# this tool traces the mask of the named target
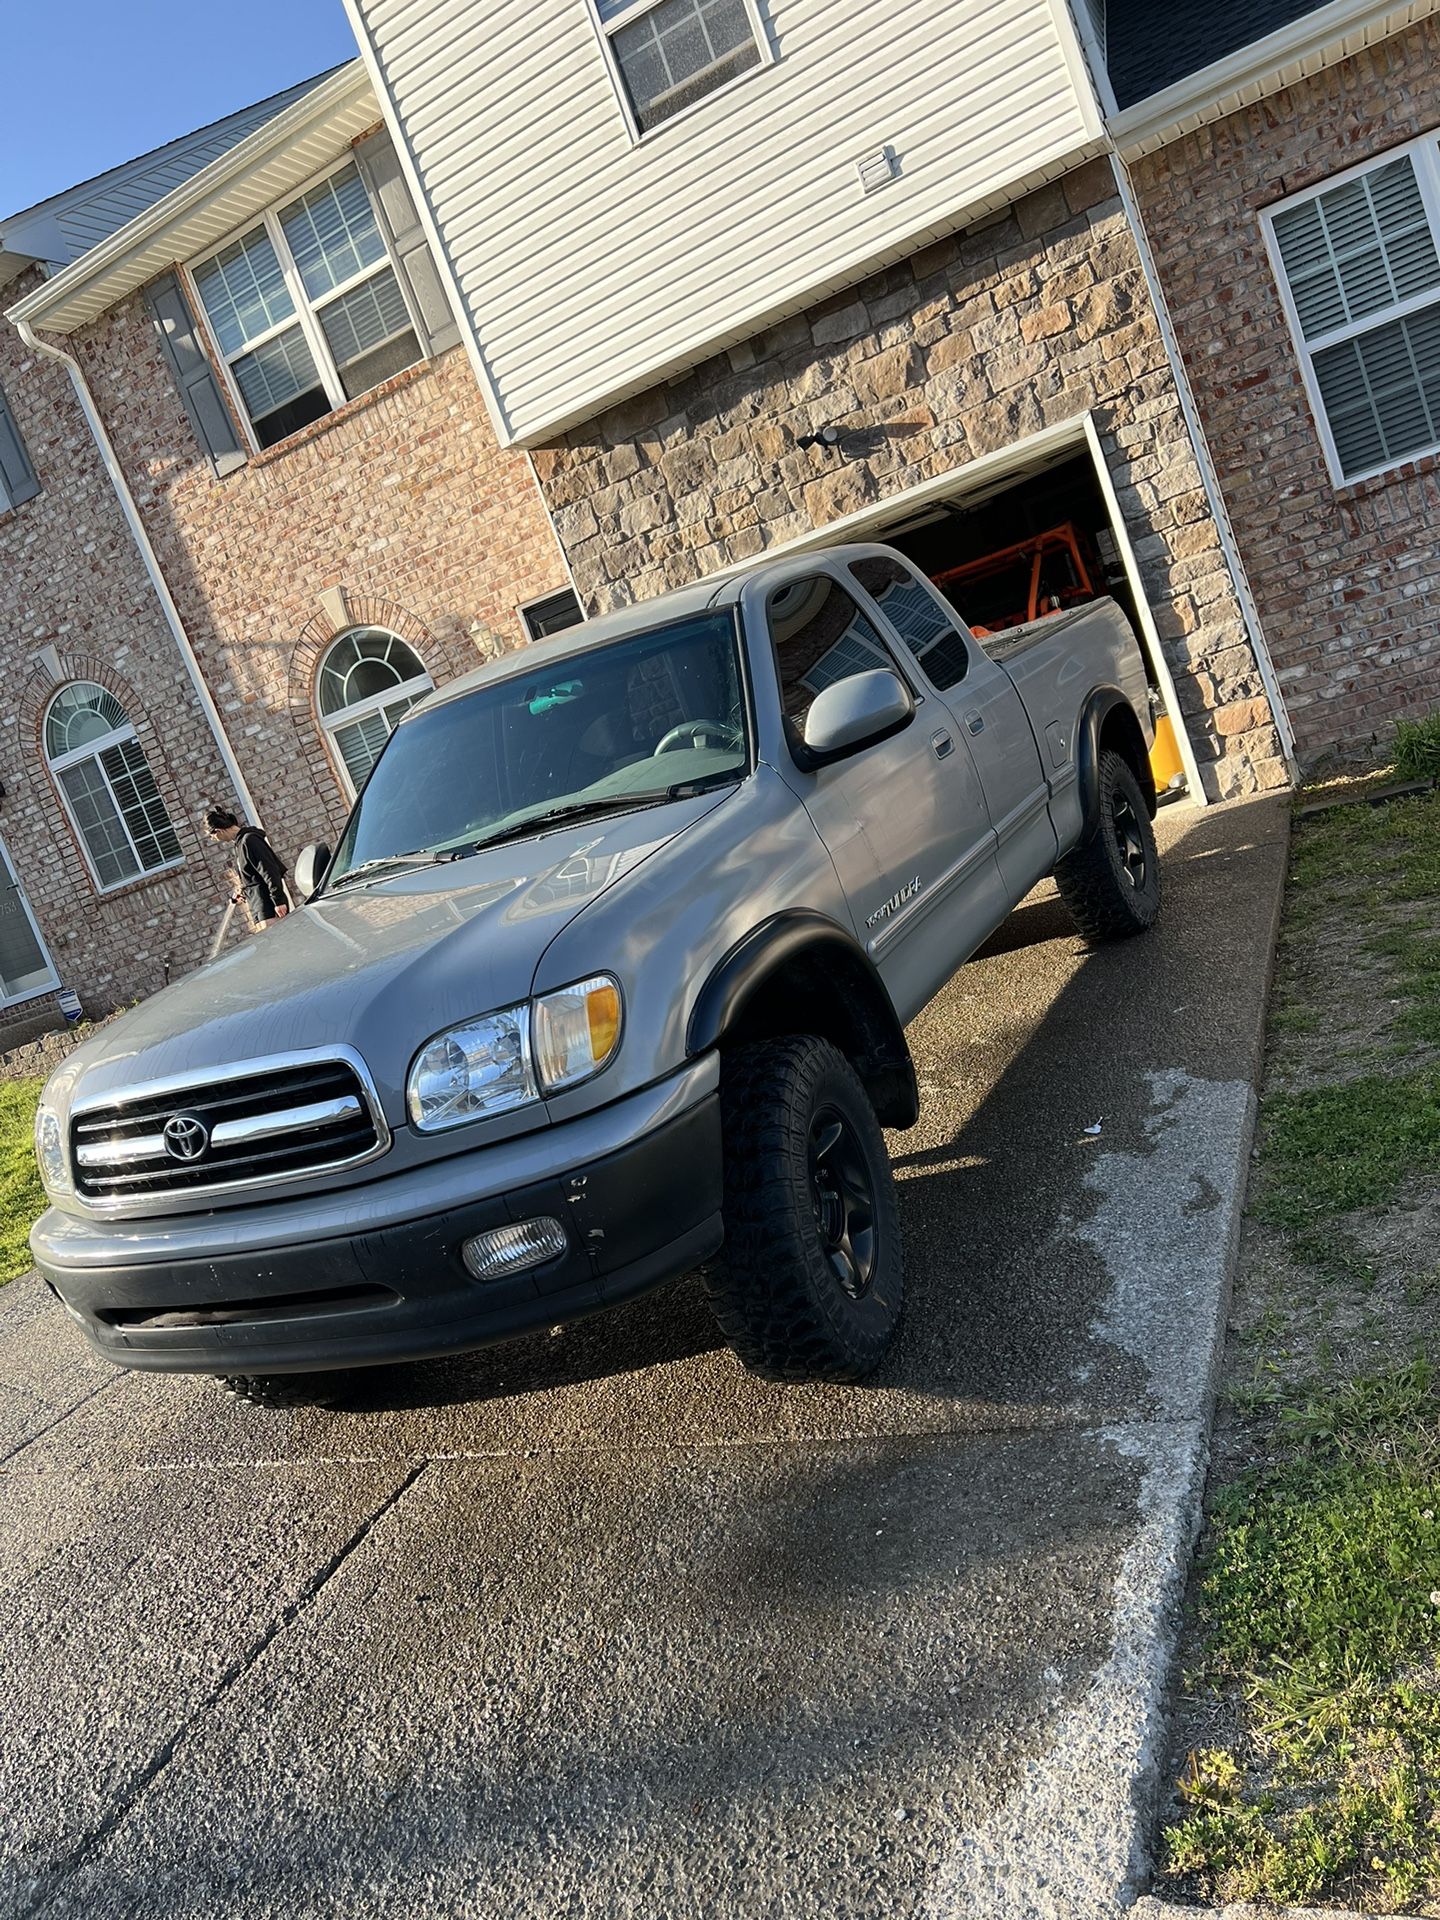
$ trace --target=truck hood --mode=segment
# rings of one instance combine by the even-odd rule
[[[459,863],[425,867],[322,897],[136,1007],[72,1054],[52,1078],[49,1098],[63,1111],[81,1086],[87,1097],[255,1058],[345,1043],[366,1060],[391,1123],[403,1120],[403,1084],[417,1046],[433,1033],[469,1017],[526,999],[541,957],[555,934],[587,904],[728,797],[726,789],[493,848]]]

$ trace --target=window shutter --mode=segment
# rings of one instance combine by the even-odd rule
[[[199,340],[195,320],[176,277],[172,272],[158,281],[148,290],[147,299],[156,332],[190,423],[217,476],[244,464],[247,457],[214,370]]]
[[[460,343],[460,333],[388,133],[381,130],[358,144],[354,151],[397,270],[406,283],[419,324],[420,344],[427,357],[433,357]]]
[[[41,489],[3,391],[0,391],[0,507],[15,506],[38,495]]]

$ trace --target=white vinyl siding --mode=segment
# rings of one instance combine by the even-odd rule
[[[1440,446],[1440,147],[1433,135],[1268,212],[1265,218],[1274,264],[1333,477],[1337,484],[1374,474]]]
[[[585,0],[499,0],[483,9],[461,0],[350,0],[415,159],[508,436],[535,441],[862,276],[865,269],[908,252],[1097,150],[1101,131],[1065,0],[900,0],[885,9],[853,0],[776,0],[764,10],[777,58],[634,143]],[[855,161],[883,145],[894,149],[898,171],[879,191],[862,193]]]
[[[422,348],[356,162],[347,159],[311,187],[196,264],[192,271],[195,290],[259,446],[270,445],[422,358]]]

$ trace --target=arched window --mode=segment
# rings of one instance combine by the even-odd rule
[[[100,887],[108,888],[182,860],[182,851],[159,789],[120,699],[95,683],[75,682],[62,689],[51,702],[44,724],[44,750]]]
[[[379,627],[361,627],[340,636],[323,657],[317,677],[317,703],[322,722],[331,735],[344,768],[352,797],[360,789],[400,716],[434,685],[415,651],[395,635]]]

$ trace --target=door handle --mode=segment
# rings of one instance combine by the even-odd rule
[[[953,741],[950,735],[942,730],[932,734],[931,743],[937,757],[942,759],[950,754],[953,749]]]
[[[968,730],[973,736],[984,730],[985,723],[983,715],[977,710],[972,709],[966,712],[965,719]]]

